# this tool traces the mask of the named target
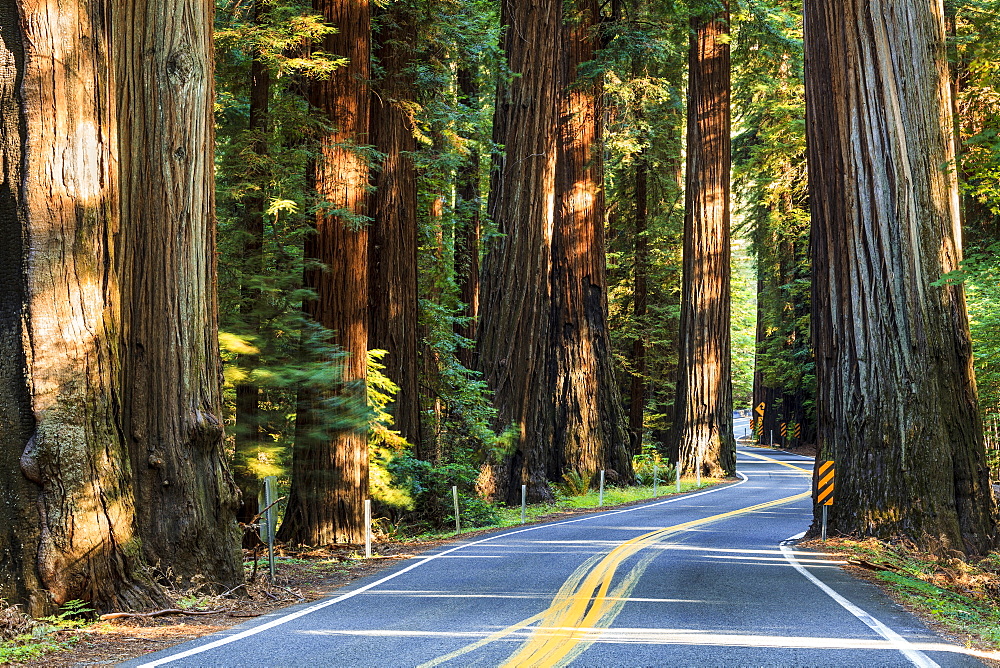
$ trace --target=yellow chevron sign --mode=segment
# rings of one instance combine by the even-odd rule
[[[834,491],[835,467],[833,461],[824,461],[819,464],[816,480],[815,501],[818,505],[833,505],[834,501]]]

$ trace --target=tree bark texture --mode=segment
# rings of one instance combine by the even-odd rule
[[[928,547],[983,554],[997,545],[997,507],[990,487],[977,400],[964,295],[961,285],[933,285],[943,273],[957,269],[961,258],[957,184],[952,164],[954,156],[942,2],[911,0],[889,3],[861,0],[833,3],[809,0],[805,15],[809,180],[811,185],[814,325],[818,383],[818,439],[822,457],[835,461],[837,469],[836,501],[829,516],[834,533],[885,537],[906,536]]]
[[[122,220],[128,234],[121,259],[124,313],[124,427],[134,471],[143,552],[150,565],[186,582],[199,576],[226,589],[244,581],[235,514],[240,499],[224,456],[221,414],[221,364],[218,350],[214,203],[212,25],[214,5],[208,0],[166,0],[146,3],[115,4],[115,71],[118,81]]]
[[[673,439],[677,444],[682,470],[693,471],[698,460],[705,475],[735,474],[735,445],[732,423],[730,296],[730,87],[729,6],[714,15],[693,17],[689,60],[689,89],[683,273],[678,376]]]
[[[334,340],[347,355],[340,364],[342,400],[361,411],[366,402],[365,382],[368,344],[369,273],[368,264],[369,233],[365,218],[370,166],[358,148],[369,143],[370,11],[368,0],[315,0],[314,7],[338,32],[325,37],[320,47],[323,51],[350,59],[348,64],[336,70],[329,79],[315,82],[310,86],[310,102],[325,114],[333,130],[321,138],[321,150],[315,166],[315,188],[329,208],[317,212],[315,234],[306,238],[305,256],[323,266],[305,272],[305,285],[315,291],[317,298],[304,304],[307,312],[320,324],[334,332]],[[318,435],[315,411],[324,397],[305,394],[299,404],[290,497],[280,535],[281,540],[302,544],[358,543],[364,540],[363,502],[368,496],[368,448],[365,428],[340,428]]]
[[[81,598],[99,610],[143,606],[163,599],[160,590],[140,572],[140,546],[127,445],[122,435],[120,393],[122,305],[118,261],[122,253],[118,197],[115,82],[110,60],[110,14],[104,2],[0,1],[0,151],[0,272],[4,287],[0,300],[0,439],[3,462],[0,475],[4,498],[0,539],[1,596],[37,615],[49,613],[66,601]]]
[[[386,373],[399,387],[392,409],[396,428],[413,446],[421,444],[420,421],[419,357],[417,348],[418,308],[417,251],[418,244],[416,171],[412,157],[417,149],[412,116],[415,95],[410,68],[414,62],[417,32],[413,8],[407,3],[395,3],[381,12],[376,57],[383,73],[371,98],[371,144],[385,156],[380,169],[374,170],[370,207],[369,254],[370,348],[387,350]]]
[[[506,150],[493,164],[488,212],[501,234],[484,259],[480,290],[481,318],[478,335],[479,370],[494,393],[500,428],[513,424],[518,432],[512,453],[484,466],[479,483],[480,491],[489,498],[511,502],[525,483],[530,501],[552,498],[547,481],[548,443],[544,440],[540,417],[550,413],[551,393],[545,388],[546,350],[548,344],[550,257],[554,208],[556,109],[555,77],[561,22],[561,0],[542,0],[532,3],[503,0],[501,15],[504,54],[513,77],[498,88],[493,139]]]
[[[545,443],[551,438],[549,479],[560,480],[563,472],[572,470],[591,480],[602,470],[607,469],[613,481],[632,482],[632,462],[627,446],[624,415],[613,368],[609,340],[604,219],[602,116],[600,81],[581,78],[578,69],[581,64],[593,60],[598,45],[595,29],[601,16],[597,0],[578,0],[569,4],[563,24],[559,67],[557,164],[556,169],[556,213],[552,240],[551,301],[547,387],[553,394],[551,413],[540,412]]]
[[[481,163],[479,151],[473,147],[458,169],[456,189],[458,218],[455,228],[455,271],[459,292],[459,300],[465,305],[462,316],[468,319],[468,323],[456,325],[456,333],[470,340],[475,340],[478,331],[481,223],[482,197],[480,191]],[[477,109],[481,103],[475,70],[465,67],[458,69],[457,78],[459,94],[467,108],[471,110]],[[469,369],[474,367],[474,348],[462,348],[457,351],[458,360]]]

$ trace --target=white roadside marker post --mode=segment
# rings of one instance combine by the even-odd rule
[[[599,499],[598,507],[603,507],[604,488],[605,480],[605,471],[601,469],[600,476]]]
[[[453,486],[452,489],[454,503],[455,519],[455,529],[456,535],[460,533],[459,503],[457,486]]]
[[[658,467],[655,463],[654,465],[653,495],[654,499],[657,495],[658,485]]]
[[[676,492],[679,493],[681,492],[681,464],[678,457],[678,461],[676,463],[676,468],[675,472],[676,476]]]
[[[365,555],[366,559],[370,559],[372,555],[371,546],[372,542],[371,517],[371,500],[367,498],[364,502],[365,524]]]
[[[264,478],[263,497],[263,511],[262,524],[265,529],[265,538],[268,546],[269,568],[270,582],[274,582],[276,569],[275,564],[274,548],[276,528],[276,511],[273,506],[275,502],[275,492],[276,476],[268,476]]]
[[[521,524],[525,524],[526,520],[526,485],[521,485]]]

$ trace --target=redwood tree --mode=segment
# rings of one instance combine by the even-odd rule
[[[122,277],[118,265],[125,252],[118,200],[115,81],[110,52],[110,14],[105,3],[5,2],[0,3],[0,271],[4,287],[0,297],[0,479],[5,501],[0,507],[0,594],[9,602],[23,604],[32,615],[44,614],[72,599],[86,600],[99,610],[144,606],[164,598],[140,571],[140,527],[153,519],[137,522],[127,441],[123,438],[121,388]]]
[[[525,483],[530,501],[551,498],[546,477],[548,450],[543,434],[551,400],[545,381],[550,311],[549,287],[550,255],[554,209],[556,105],[556,72],[562,0],[542,0],[530,3],[504,0],[502,5],[503,47],[508,67],[514,75],[498,88],[493,139],[505,149],[493,165],[488,211],[500,234],[484,259],[480,290],[481,320],[478,333],[478,367],[494,394],[501,428],[512,423],[518,432],[512,453],[501,453],[484,468],[479,482],[480,491],[490,498],[513,501]]]
[[[599,3],[595,0],[578,0],[569,4],[563,24],[559,67],[558,118],[555,219],[552,239],[551,316],[549,327],[548,375],[546,391],[553,392],[551,411],[542,427],[551,431],[549,477],[558,481],[564,471],[572,470],[591,480],[601,469],[608,469],[616,480],[631,481],[632,471],[623,414],[610,354],[604,227],[603,161],[601,87],[599,80],[580,75],[580,65],[593,60],[598,46]]]
[[[319,49],[348,59],[348,64],[335,70],[329,78],[311,83],[308,100],[324,114],[332,129],[323,135],[314,170],[315,187],[325,206],[317,212],[315,233],[306,238],[305,256],[315,264],[305,272],[305,283],[317,296],[305,303],[305,310],[321,325],[334,333],[334,340],[347,355],[336,361],[342,382],[337,399],[346,410],[362,411],[366,401],[365,380],[368,344],[368,229],[365,218],[369,171],[368,160],[359,148],[369,142],[370,9],[368,0],[315,0],[313,8],[338,30],[325,37]],[[292,470],[292,486],[284,520],[279,535],[282,541],[312,545],[364,541],[363,501],[368,497],[368,451],[366,430],[350,425],[323,426],[330,416],[320,416],[327,397],[306,389],[300,394]]]
[[[806,89],[814,263],[813,332],[818,381],[818,439],[822,457],[837,463],[837,490],[830,521],[835,532],[865,536],[908,537],[928,547],[984,554],[997,545],[997,513],[985,457],[964,295],[961,285],[940,282],[942,274],[959,268],[961,252],[952,124],[942,2],[900,0],[890,5],[863,0],[838,3],[806,1]]]
[[[221,375],[217,326],[214,189],[213,75],[211,31],[214,5],[208,0],[161,0],[157,2],[116,4],[114,16],[115,73],[118,87],[118,122],[120,145],[121,207],[125,246],[122,250],[123,334],[126,343],[123,371],[123,426],[134,471],[136,506],[143,520],[139,525],[143,554],[151,565],[187,581],[201,575],[217,586],[229,587],[244,581],[235,515],[239,495],[225,460],[221,411]]]
[[[370,348],[387,350],[386,373],[399,387],[392,410],[396,428],[412,445],[420,446],[420,406],[417,341],[417,244],[417,180],[413,157],[417,149],[412,116],[415,97],[412,80],[416,38],[415,9],[407,2],[396,2],[379,13],[378,47],[375,54],[382,74],[371,97],[371,145],[385,157],[374,171],[369,210],[372,221],[369,233]]]
[[[678,374],[673,437],[682,470],[693,471],[699,460],[704,474],[715,475],[735,473],[735,445],[732,423],[730,304],[730,63],[728,3],[711,3],[716,8],[692,16],[689,58],[689,88],[683,273]]]
[[[479,257],[482,232],[481,210],[482,206],[480,190],[481,164],[479,151],[472,147],[459,167],[456,176],[456,212],[458,216],[455,229],[455,271],[459,292],[458,298],[465,306],[461,315],[468,320],[456,324],[456,333],[469,339],[475,339],[478,331],[480,266]],[[457,82],[460,99],[468,110],[475,109],[482,103],[477,78],[478,68],[466,66],[457,71]],[[456,355],[466,368],[473,368],[474,349],[470,348],[461,348]],[[475,137],[468,136],[469,141]]]

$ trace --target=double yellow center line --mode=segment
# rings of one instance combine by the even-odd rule
[[[673,534],[734,517],[794,502],[810,496],[811,491],[806,492],[722,513],[649,532],[620,544],[602,558],[598,556],[587,560],[566,580],[547,609],[456,651],[425,664],[420,668],[428,668],[444,663],[522,630],[537,622],[528,639],[503,665],[548,667],[566,664],[588,648],[596,639],[593,629],[608,628],[618,615],[655,553],[648,554],[635,565],[613,590],[613,579],[624,561]],[[809,475],[809,470],[758,454],[744,453],[756,458],[783,465]]]

